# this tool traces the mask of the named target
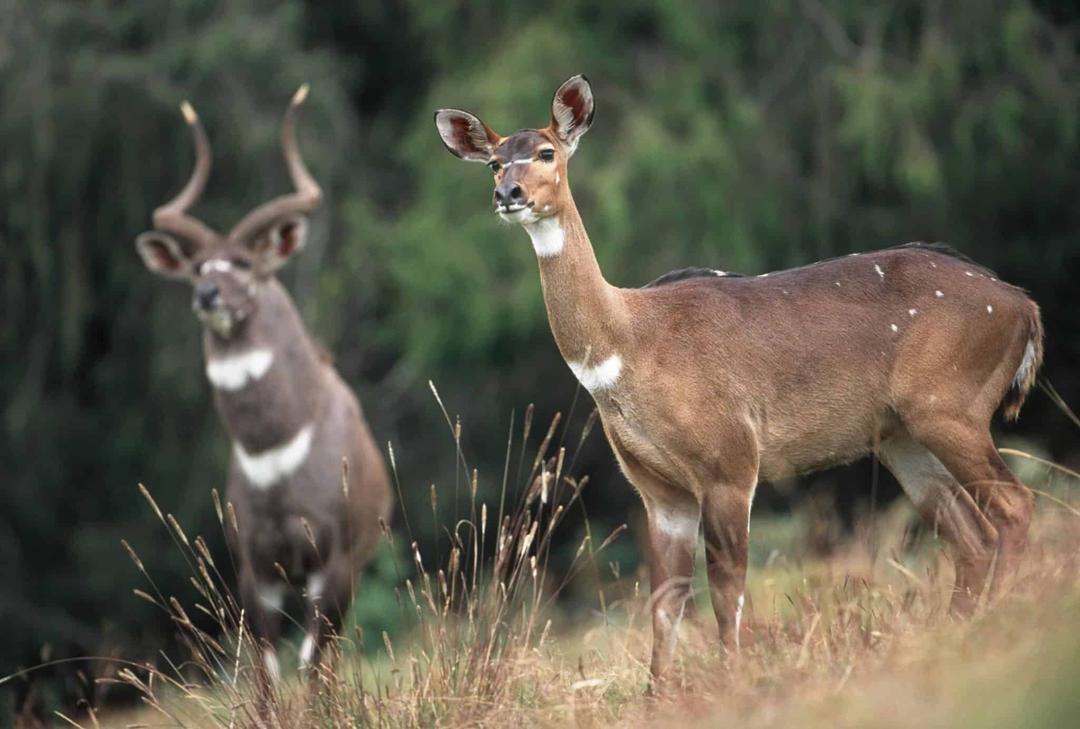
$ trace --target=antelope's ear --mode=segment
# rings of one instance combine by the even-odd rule
[[[191,259],[174,237],[158,231],[148,231],[139,235],[136,239],[136,248],[146,267],[151,271],[163,277],[180,280],[192,280],[194,271]]]
[[[301,215],[287,215],[274,222],[263,235],[256,238],[252,247],[256,271],[261,275],[270,275],[283,265],[306,244],[308,229],[308,217]]]
[[[590,83],[584,75],[576,75],[563,83],[555,93],[552,103],[552,115],[551,130],[567,146],[568,156],[573,154],[580,138],[591,126],[594,116],[594,102]]]
[[[490,160],[495,149],[501,141],[501,137],[477,117],[467,112],[453,109],[440,109],[435,114],[435,122],[442,141],[449,151],[461,159],[486,163]]]

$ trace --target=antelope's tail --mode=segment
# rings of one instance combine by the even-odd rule
[[[1028,338],[1021,361],[1003,401],[1003,414],[1006,420],[1015,421],[1026,398],[1036,379],[1037,372],[1042,365],[1044,332],[1038,305],[1029,301],[1030,313],[1027,320]]]

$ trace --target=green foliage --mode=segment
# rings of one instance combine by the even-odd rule
[[[303,152],[329,196],[308,248],[283,275],[313,331],[335,353],[342,375],[355,385],[380,442],[392,441],[416,538],[428,545],[439,538],[428,503],[428,485],[455,479],[456,453],[426,383],[435,380],[448,408],[466,422],[464,449],[481,472],[481,498],[492,498],[501,476],[508,414],[537,399],[537,422],[570,403],[575,388],[551,341],[527,237],[490,215],[490,173],[446,154],[430,120],[437,107],[469,108],[503,133],[548,122],[550,95],[565,77],[584,70],[594,82],[598,116],[571,165],[574,192],[609,280],[634,286],[686,264],[754,272],[918,239],[947,240],[1033,292],[1043,306],[1049,334],[1047,372],[1068,401],[1080,401],[1080,376],[1066,364],[1080,359],[1070,284],[1078,262],[1080,105],[1075,19],[1017,0],[989,3],[841,2],[713,3],[686,0],[556,3],[537,8],[500,2],[371,4],[186,0],[130,3],[39,1],[0,8],[0,449],[0,612],[11,639],[0,644],[0,669],[31,658],[45,642],[89,653],[119,644],[127,655],[153,652],[171,631],[168,622],[129,597],[139,580],[117,546],[121,537],[133,543],[166,593],[185,591],[187,574],[134,487],[141,480],[193,532],[218,535],[208,491],[223,484],[228,445],[200,371],[199,333],[182,288],[153,279],[134,254],[133,239],[187,176],[193,152],[176,104],[189,98],[205,120],[215,151],[215,168],[198,215],[221,228],[287,185],[275,137],[286,101],[301,81],[313,83],[300,127]],[[576,470],[594,476],[585,496],[596,533],[626,520],[634,497],[616,475],[602,438],[593,434]],[[1061,460],[1069,457],[1062,418],[1038,401],[1029,404],[1021,431]],[[363,625],[386,630],[390,580],[380,560],[355,612]]]

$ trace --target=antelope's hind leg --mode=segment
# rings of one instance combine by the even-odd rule
[[[744,598],[749,539],[749,520],[753,490],[756,484],[752,480],[748,487],[739,488],[722,486],[707,494],[702,505],[706,559],[711,599],[718,627],[721,644],[726,651],[733,652],[739,648],[739,634]]]
[[[930,449],[913,439],[908,432],[901,430],[881,443],[878,450],[879,458],[898,480],[922,517],[949,546],[954,560],[956,575],[950,610],[956,614],[968,615],[973,612],[982,593],[998,539],[997,531],[971,497]]]
[[[989,594],[992,599],[1000,594],[1016,571],[1027,544],[1028,533],[1034,509],[1034,493],[1014,476],[999,454],[986,425],[976,425],[963,418],[937,418],[921,420],[917,428],[909,424],[911,435],[931,451],[970,495],[996,531],[997,556]]]

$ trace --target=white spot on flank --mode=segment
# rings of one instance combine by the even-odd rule
[[[299,662],[301,670],[310,666],[314,654],[315,646],[314,638],[310,632],[305,634],[302,644],[299,650]]]
[[[889,325],[891,329],[894,333],[898,332],[899,328],[897,324],[894,323]]]
[[[281,610],[284,600],[284,585],[280,583],[269,583],[256,586],[256,595],[259,602],[266,610],[277,611]]]
[[[909,316],[913,317],[918,313],[916,308],[912,308],[908,310]]]
[[[274,683],[277,683],[280,679],[280,665],[275,651],[269,647],[263,649],[263,661],[267,672]]]
[[[310,451],[314,428],[313,424],[307,424],[290,441],[278,447],[255,454],[248,454],[239,443],[234,443],[234,453],[243,472],[252,485],[259,489],[265,489],[296,472],[306,459]]]
[[[767,271],[766,273],[759,274],[757,277],[767,277],[770,275]]]
[[[994,277],[990,277],[990,279],[992,282],[996,282],[999,280]]]
[[[699,513],[695,511],[683,511],[672,509],[665,509],[659,506],[654,509],[652,516],[655,528],[662,533],[673,539],[692,539],[696,540],[700,521]]]
[[[727,273],[727,272],[721,270],[713,269],[712,272],[715,276],[721,277],[729,275]]]
[[[841,287],[841,283],[838,281],[836,281],[835,284],[836,287]]]
[[[241,354],[209,360],[206,364],[206,375],[213,386],[226,391],[235,391],[241,389],[251,382],[256,381],[263,377],[272,365],[274,358],[273,352],[268,349],[255,349]]]
[[[942,298],[944,295],[942,291],[940,290],[935,290],[935,296],[938,298]]]
[[[789,291],[785,289],[781,292],[785,295],[789,295]]]
[[[965,271],[965,275],[969,277],[974,277],[974,274],[970,271]]]
[[[880,266],[881,265],[875,264],[874,267],[875,271],[879,276],[883,281],[885,277],[885,276],[884,272]]]
[[[992,305],[987,305],[986,309],[987,309],[988,314],[992,314],[993,313],[993,309]]]
[[[617,354],[613,354],[593,368],[582,363],[567,362],[568,366],[584,387],[591,392],[607,389],[613,386],[617,381],[621,372],[623,364],[621,357]]]
[[[556,217],[548,217],[535,222],[524,225],[525,231],[529,234],[537,256],[542,258],[557,255],[562,251],[565,243],[565,233],[561,225]]]
[[[937,267],[936,263],[932,262],[930,264],[932,268],[936,269]]]

